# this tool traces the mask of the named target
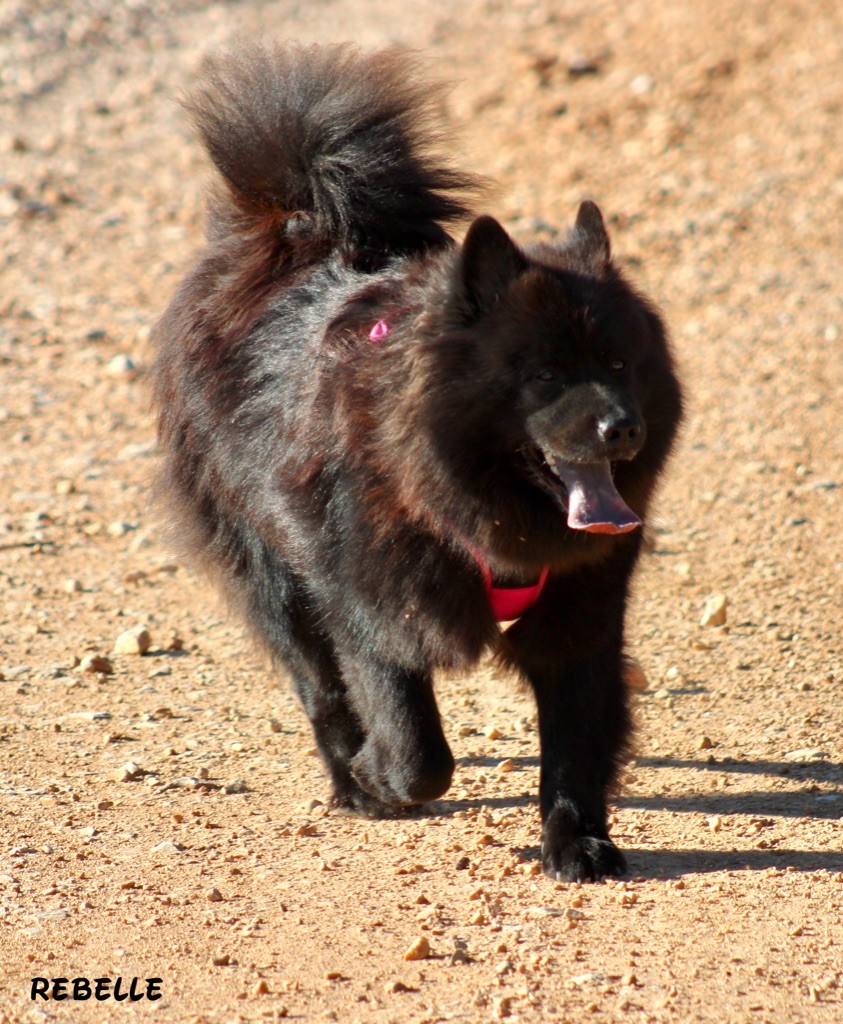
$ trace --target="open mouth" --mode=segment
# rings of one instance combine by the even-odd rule
[[[607,460],[591,463],[585,463],[564,460],[546,449],[536,449],[536,462],[542,482],[567,512],[567,524],[570,529],[594,533],[611,534],[628,533],[642,525],[640,518],[629,508],[614,486],[614,464]]]

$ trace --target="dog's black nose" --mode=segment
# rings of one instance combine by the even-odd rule
[[[598,434],[604,446],[608,459],[629,459],[634,457],[640,449],[644,438],[644,430],[643,423],[637,415],[630,413],[604,415],[598,423]]]

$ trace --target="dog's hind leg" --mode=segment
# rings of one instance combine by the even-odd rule
[[[297,623],[293,627],[294,638],[283,658],[298,696],[311,724],[318,749],[332,782],[332,804],[340,809],[367,817],[382,817],[391,815],[392,809],[362,789],[352,774],[351,762],[365,742],[365,734],[358,717],[350,705],[342,678],[325,641],[310,634]]]
[[[261,571],[249,573],[247,579],[250,618],[267,643],[274,658],[286,668],[313,730],[317,746],[332,783],[332,804],[342,810],[367,817],[386,817],[394,814],[393,801],[383,802],[360,786],[352,773],[351,763],[366,742],[366,733],[359,717],[349,701],[346,687],[336,660],[331,640],[320,627],[318,617],[303,586],[290,568],[276,552],[261,544],[252,553],[251,566]]]
[[[352,701],[366,727],[366,740],[352,762],[352,773],[364,790],[389,804],[405,806],[427,802],[438,798],[449,788],[455,765],[454,759],[444,735],[429,673],[410,670],[359,656],[343,666]]]

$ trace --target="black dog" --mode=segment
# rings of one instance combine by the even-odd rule
[[[607,836],[606,801],[625,753],[630,726],[623,672],[624,613],[645,515],[677,429],[682,401],[661,319],[611,262],[608,237],[598,207],[586,201],[564,243],[518,248],[494,218],[481,216],[458,246],[442,226],[465,217],[482,186],[430,156],[432,92],[401,53],[362,55],[350,48],[251,48],[210,60],[186,104],[221,177],[211,201],[207,245],[159,326],[156,383],[164,483],[187,539],[295,681],[341,808],[375,817],[443,795],[455,769],[432,690],[433,670],[471,666],[489,648],[527,680],[537,699],[541,749],[542,858],[546,874],[559,879],[592,879],[624,872],[624,858]],[[495,619],[519,619],[503,634]]]

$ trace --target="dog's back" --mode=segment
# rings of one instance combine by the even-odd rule
[[[441,89],[419,79],[414,58],[399,49],[364,55],[352,46],[249,45],[209,57],[185,99],[185,108],[218,173],[208,204],[206,246],[155,330],[159,352],[154,371],[163,462],[158,489],[168,496],[191,549],[207,564],[237,561],[233,542],[218,543],[215,509],[222,503],[226,482],[236,491],[248,461],[241,452],[236,476],[210,464],[210,454],[231,439],[219,425],[257,384],[255,332],[273,304],[278,320],[273,340],[297,349],[306,335],[307,307],[318,306],[322,330],[332,291],[341,299],[344,285],[393,259],[450,245],[445,225],[468,215],[471,197],[481,191],[480,180],[442,165],[432,153],[441,135],[434,125]],[[293,298],[280,313],[278,300],[284,293]],[[284,331],[283,317],[293,318]]]

